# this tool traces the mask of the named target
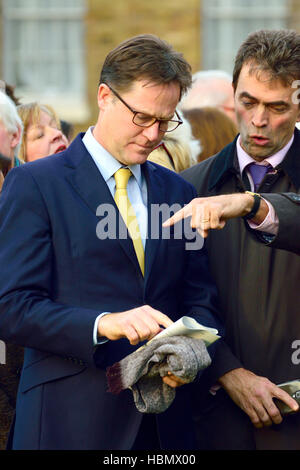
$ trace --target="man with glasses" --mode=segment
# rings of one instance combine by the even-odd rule
[[[176,119],[159,119],[157,118],[132,109],[125,101],[112,87],[108,85],[109,88],[116,97],[133,113],[132,122],[138,126],[143,127],[150,127],[157,122],[159,122],[159,130],[164,132],[168,132],[173,131],[183,122],[175,109],[175,115]]]
[[[108,393],[105,372],[107,366],[117,362],[183,315],[193,316],[202,324],[220,329],[217,313],[216,289],[209,275],[205,250],[186,250],[186,237],[175,237],[173,230],[165,237],[160,221],[151,218],[152,208],[163,204],[167,207],[182,206],[195,197],[195,189],[174,173],[147,161],[148,154],[160,143],[165,132],[173,131],[181,122],[176,112],[178,101],[191,83],[190,67],[183,57],[163,41],[151,35],[142,35],[125,41],[108,54],[102,69],[98,93],[99,114],[96,125],[75,139],[66,151],[26,165],[11,172],[5,184],[0,202],[0,335],[26,346],[25,363],[21,379],[12,444],[13,449],[190,449],[194,446],[192,425],[189,420],[190,385],[179,388],[172,406],[160,415],[143,415],[135,408],[131,392],[127,390],[116,396]],[[168,387],[179,387],[183,382],[173,374],[161,378]]]

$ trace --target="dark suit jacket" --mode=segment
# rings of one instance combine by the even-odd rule
[[[208,273],[206,250],[186,251],[184,239],[175,239],[171,233],[171,239],[147,239],[145,254],[145,278],[142,277],[131,239],[99,239],[95,234],[100,218],[95,215],[99,203],[116,206],[107,186],[78,136],[66,151],[22,166],[9,172],[0,199],[0,337],[25,346],[25,355],[18,396],[13,443],[14,449],[130,449],[136,436],[142,416],[135,408],[131,394],[128,390],[115,397],[107,392],[105,368],[136,350],[127,340],[112,341],[95,348],[92,341],[95,318],[103,311],[117,312],[148,304],[166,314],[175,320],[183,315],[193,315],[202,323],[220,328],[217,318],[216,289]],[[195,196],[195,189],[176,174],[147,161],[142,168],[146,178],[148,190],[148,206],[162,203],[183,205]],[[191,448],[192,444],[192,430],[188,422],[189,385],[178,390],[176,399],[168,411],[158,416],[158,425],[163,448]],[[151,222],[149,209],[149,228]]]

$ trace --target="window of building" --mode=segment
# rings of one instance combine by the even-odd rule
[[[262,29],[277,29],[286,28],[288,24],[289,8],[289,0],[202,0],[202,48],[203,54],[202,69],[220,69],[232,73],[233,68],[234,58],[239,47],[248,34],[254,31]]]
[[[88,112],[85,97],[84,31],[85,0],[2,0],[3,18],[3,43],[4,47],[3,62],[3,77],[7,82],[16,86],[16,92],[24,103],[33,100],[46,103],[52,105],[62,118],[77,122],[87,120]]]

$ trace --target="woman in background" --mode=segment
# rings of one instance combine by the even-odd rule
[[[24,128],[23,135],[18,156],[23,162],[29,162],[64,150],[68,147],[68,142],[66,138],[63,134],[60,127],[60,122],[54,110],[50,106],[38,104],[37,102],[21,105],[17,107],[18,113],[22,120]]]
[[[222,150],[225,146],[233,141],[238,132],[236,125],[234,123],[225,113],[214,107],[204,107],[200,108],[195,108],[184,111],[184,116],[191,123],[193,136],[198,139],[201,145],[201,150],[198,155],[198,162],[202,161]]]

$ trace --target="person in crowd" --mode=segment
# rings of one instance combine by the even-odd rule
[[[15,96],[15,95],[14,91],[15,87],[7,83],[3,80],[0,79],[0,91],[4,92],[7,96],[9,96],[12,101],[13,101],[15,105],[17,105],[21,104],[19,98]]]
[[[188,168],[197,163],[197,157],[200,152],[200,142],[193,137],[190,123],[182,116],[180,116],[182,124],[173,131],[164,135],[162,142],[159,146],[150,153],[148,160],[159,164],[169,169],[178,173]]]
[[[23,122],[24,130],[19,152],[19,158],[26,162],[33,161],[40,158],[63,151],[67,148],[68,144],[67,138],[63,134],[60,127],[60,122],[55,112],[51,106],[40,104],[36,102],[25,104],[23,104],[17,107],[18,113]]]
[[[73,139],[74,135],[74,128],[73,124],[68,121],[60,119],[60,122],[61,130],[64,135],[67,138],[69,145]]]
[[[99,110],[97,122],[84,134],[79,134],[63,153],[31,162],[11,171],[5,181],[0,201],[0,334],[26,347],[17,404],[15,424],[11,442],[13,449],[194,449],[193,430],[190,420],[190,387],[174,374],[167,374],[161,379],[165,386],[178,389],[175,400],[166,412],[156,415],[143,415],[136,410],[130,390],[126,390],[116,396],[107,392],[106,368],[129,354],[180,316],[189,315],[205,325],[215,327],[223,334],[223,329],[219,319],[216,287],[209,274],[206,250],[185,250],[187,235],[177,238],[172,230],[166,237],[159,221],[157,226],[149,211],[158,206],[184,205],[197,195],[194,188],[175,173],[146,160],[148,155],[161,141],[166,131],[174,130],[180,123],[175,111],[181,96],[191,84],[190,65],[169,44],[153,35],[141,35],[126,40],[110,52],[104,62],[100,78],[97,99]],[[126,225],[128,211],[134,219]]]
[[[23,348],[19,346],[8,343],[5,346],[5,363],[0,363],[0,450],[5,449],[8,434],[14,413],[20,372],[23,361]],[[19,166],[20,162],[16,156],[21,138],[23,129],[22,122],[17,112],[14,102],[4,93],[0,90],[0,193],[4,182],[4,178],[13,166]]]
[[[227,220],[224,229],[211,231],[206,240],[212,272],[216,279],[221,299],[221,306],[225,319],[228,349],[218,347],[214,362],[204,376],[212,390],[199,404],[197,417],[201,445],[216,449],[300,449],[300,413],[282,416],[273,399],[283,400],[293,412],[299,410],[298,403],[276,385],[296,379],[300,376],[299,360],[294,360],[294,342],[300,332],[299,309],[300,301],[298,283],[300,275],[300,258],[289,252],[275,249],[275,246],[291,245],[287,231],[287,220],[293,236],[299,238],[299,208],[300,174],[299,160],[300,134],[295,125],[300,119],[299,100],[294,99],[298,92],[294,82],[300,79],[300,34],[289,30],[261,30],[250,35],[241,46],[236,56],[233,77],[235,107],[240,135],[217,155],[183,172],[182,176],[196,187],[199,196],[208,197],[248,191],[259,194],[238,194],[244,201],[244,217],[249,224],[257,222],[265,237],[271,236],[270,248],[257,243],[241,218]],[[193,225],[197,225],[205,235],[211,226],[224,226],[225,220],[220,223],[211,208],[215,200],[208,203],[200,199],[193,202],[179,217],[195,211]],[[255,218],[261,204],[260,193],[269,204],[267,215],[263,220]],[[227,201],[231,208],[232,197],[227,195]]]
[[[196,72],[193,76],[192,88],[184,95],[180,103],[180,110],[185,111],[192,109],[202,107],[215,107],[219,109],[223,112],[236,124],[236,118],[234,108],[234,101],[232,83],[232,77],[227,72],[220,70],[203,70]]]
[[[21,162],[20,161],[17,156],[20,145],[20,141],[22,137],[23,126],[20,118],[17,113],[16,108],[12,100],[4,93],[0,91],[0,143],[1,141],[0,149],[0,153],[5,157],[10,159],[10,163],[7,167],[6,171],[10,170],[13,166],[19,166]]]
[[[201,107],[185,110],[184,115],[191,125],[193,136],[201,143],[201,150],[196,158],[198,162],[205,160],[207,158],[216,154],[234,139],[238,132],[235,124],[226,114],[215,107]]]

